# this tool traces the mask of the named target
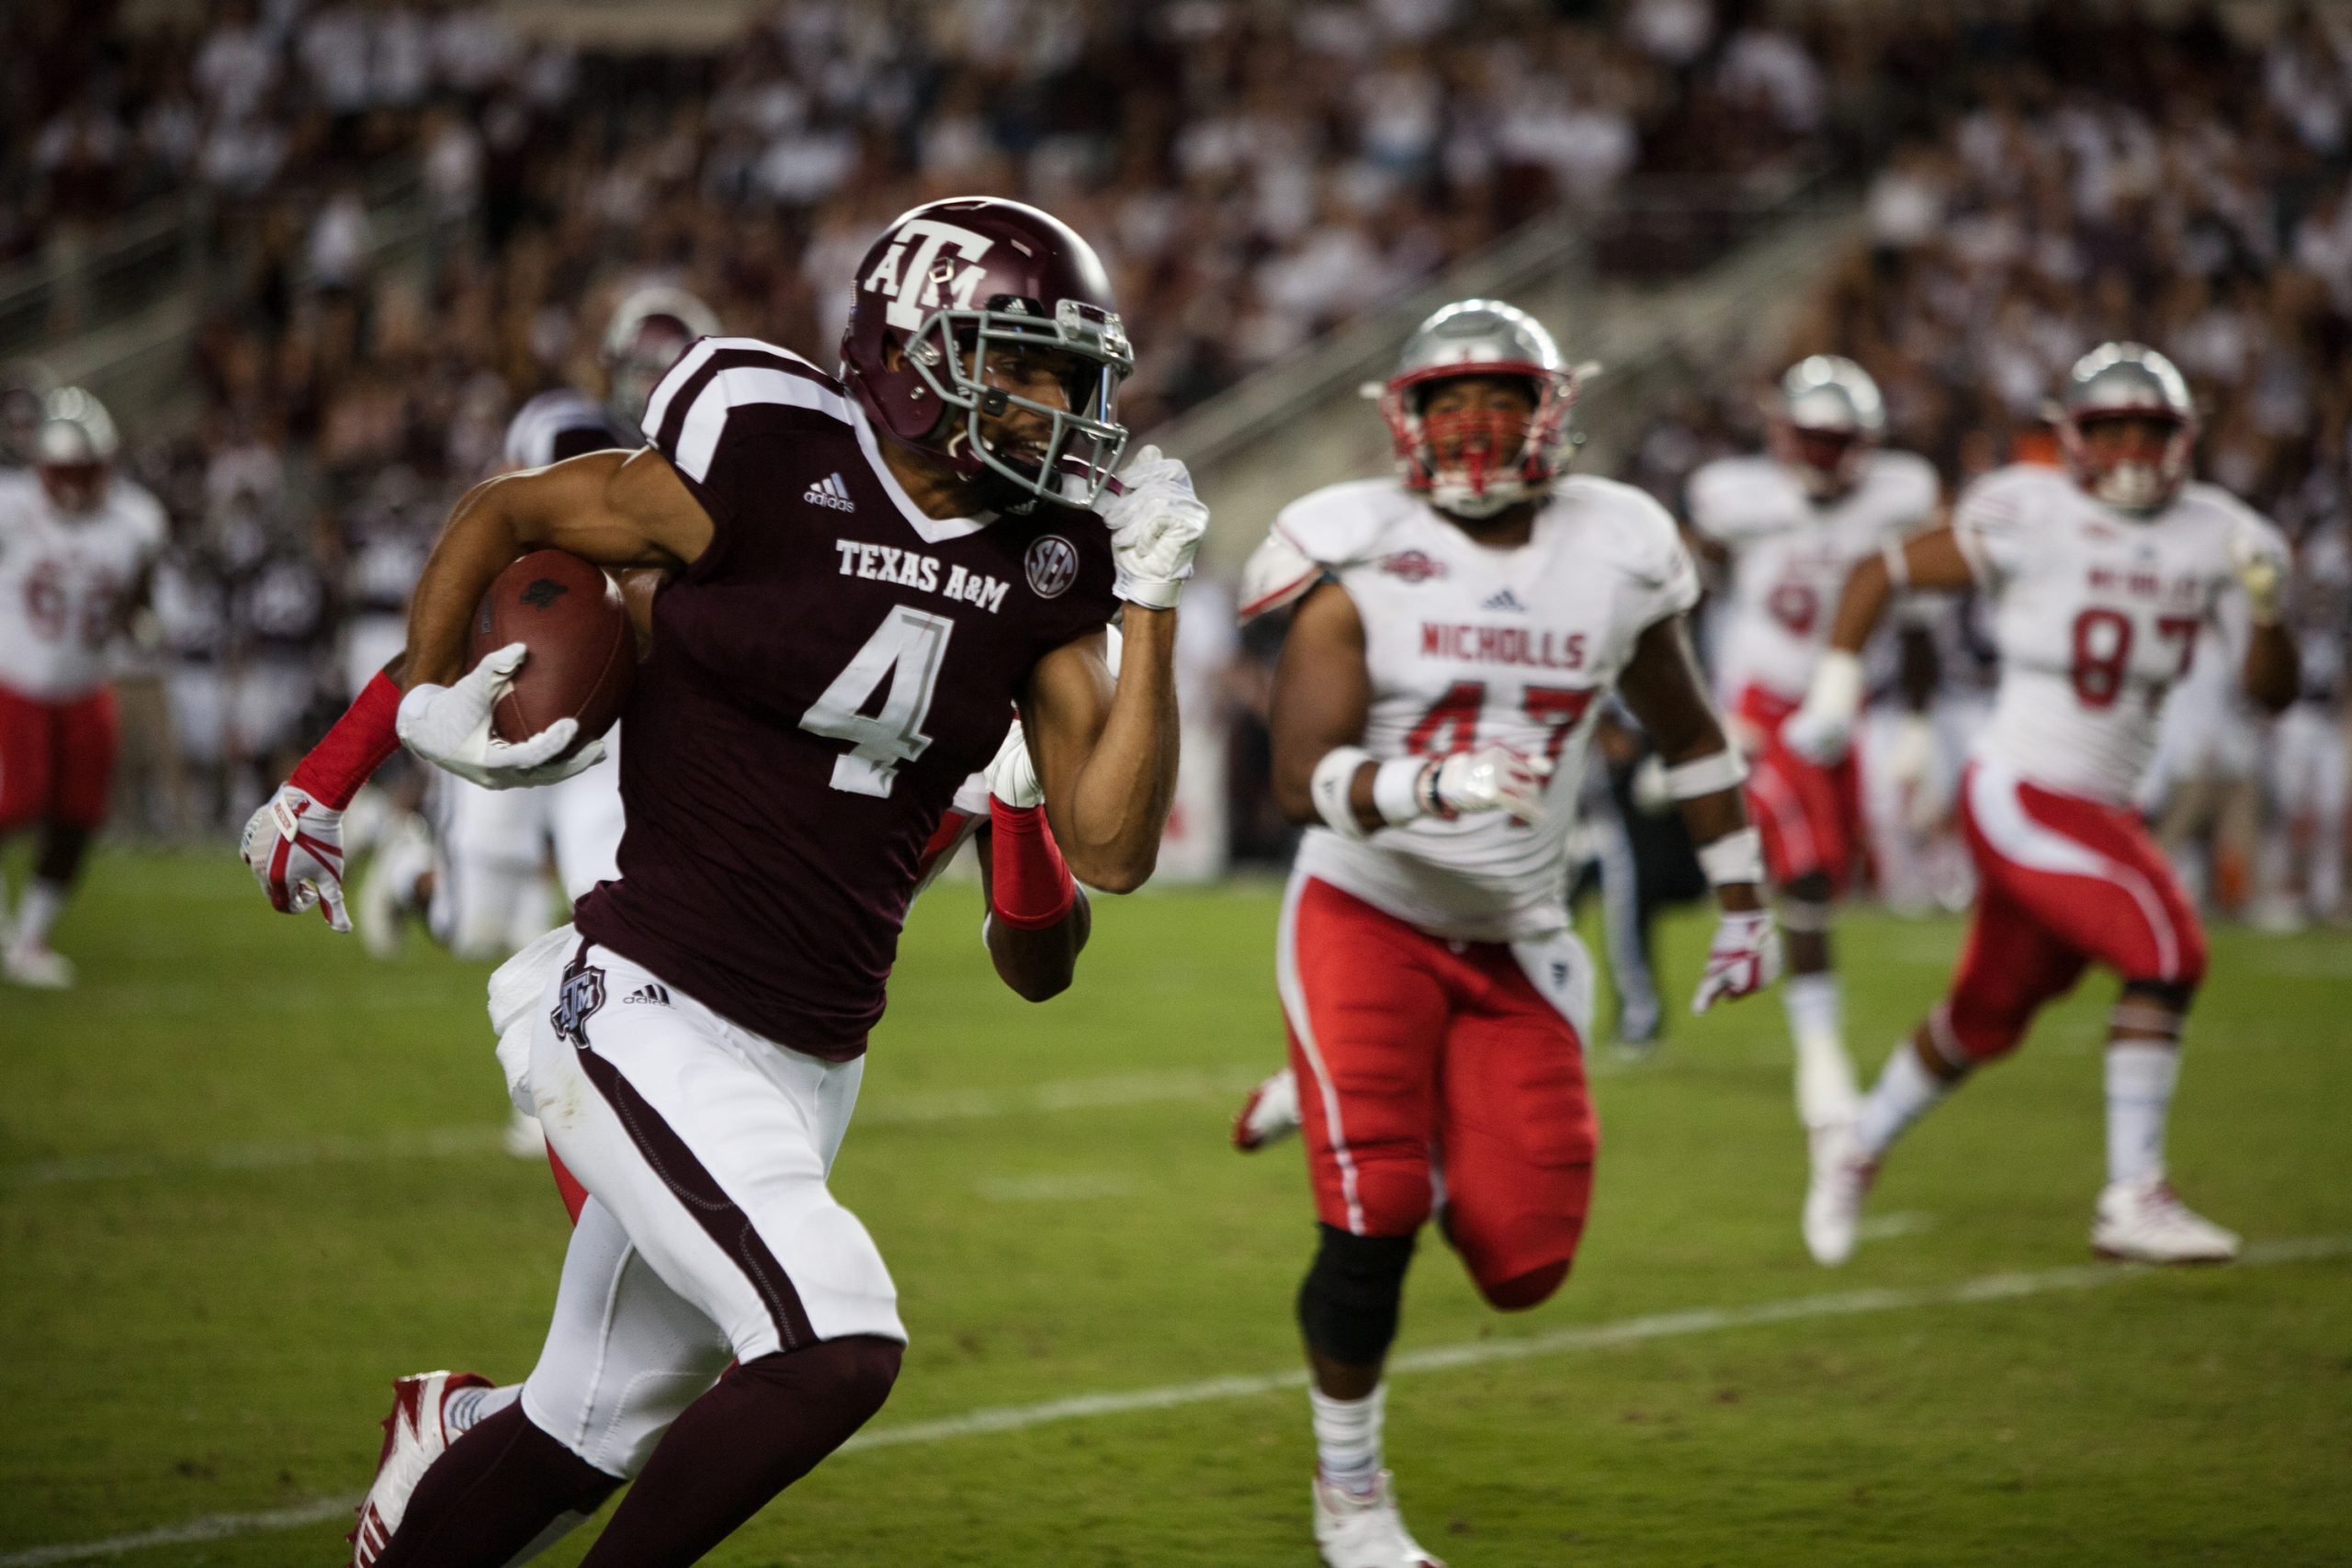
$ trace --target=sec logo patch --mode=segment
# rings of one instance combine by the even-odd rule
[[[1079,557],[1074,546],[1066,538],[1057,535],[1047,535],[1035,539],[1028,547],[1025,558],[1025,570],[1028,585],[1041,598],[1050,599],[1061,595],[1074,583],[1079,570]]]

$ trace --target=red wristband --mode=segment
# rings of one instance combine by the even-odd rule
[[[1068,915],[1076,898],[1076,886],[1048,826],[1042,807],[1015,808],[990,795],[991,910],[995,918],[1018,930],[1038,930],[1057,924]]]
[[[341,810],[399,745],[395,720],[402,693],[390,677],[379,671],[322,739],[296,768],[288,782],[330,809]]]

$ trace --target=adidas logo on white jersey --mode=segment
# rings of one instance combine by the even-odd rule
[[[1525,613],[1525,607],[1507,586],[1481,603],[1481,608],[1485,610]]]
[[[835,472],[827,478],[813,484],[805,491],[803,499],[811,503],[845,513],[854,513],[855,506],[839,472]]]

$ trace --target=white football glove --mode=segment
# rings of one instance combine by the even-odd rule
[[[2276,625],[2280,616],[2285,565],[2261,530],[2241,519],[2233,526],[2230,540],[2232,560],[2249,604],[2253,620],[2256,626]]]
[[[1883,759],[1884,773],[1904,803],[1904,822],[1914,833],[1924,835],[1933,831],[1942,819],[1946,805],[1934,775],[1936,740],[1932,724],[1923,714],[1905,714]]]
[[[317,904],[332,930],[347,933],[353,929],[345,910],[342,877],[345,858],[342,839],[342,811],[323,807],[305,791],[288,784],[251,816],[241,836],[241,855],[278,911],[297,914]]]
[[[1821,655],[1804,704],[1783,722],[1781,731],[1781,742],[1800,756],[1823,767],[1841,761],[1849,750],[1862,694],[1862,668],[1858,655],[1831,648]]]
[[[407,692],[399,706],[395,728],[401,742],[424,760],[490,790],[549,784],[584,771],[605,756],[603,740],[593,739],[570,756],[560,756],[577,732],[577,721],[567,716],[529,739],[513,744],[493,737],[491,713],[526,656],[526,646],[518,641],[493,651],[451,686],[421,684]]]
[[[1544,785],[1553,767],[1547,757],[1523,755],[1500,744],[1489,744],[1472,751],[1453,753],[1438,763],[1425,785],[1444,816],[1503,810],[1521,821],[1532,823],[1543,815]]]
[[[1118,477],[1122,489],[1102,509],[1102,518],[1110,529],[1116,576],[1115,592],[1120,599],[1151,610],[1175,607],[1208,521],[1208,509],[1194,494],[1192,479],[1183,464],[1148,445],[1141,448]]]
[[[1763,989],[1780,976],[1783,962],[1781,938],[1769,910],[1740,911],[1722,910],[1718,929],[1711,946],[1704,973],[1691,1003],[1692,1014],[1703,1014],[1718,1001],[1743,998]]]
[[[1016,719],[998,752],[982,773],[992,796],[1016,810],[1043,805],[1044,792],[1026,744],[1023,726]]]

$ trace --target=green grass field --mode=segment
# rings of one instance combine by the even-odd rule
[[[1430,1353],[1394,1379],[1388,1451],[1416,1533],[1459,1568],[1577,1564],[2346,1563],[2352,1550],[2352,937],[2222,932],[2191,1039],[2172,1164],[2190,1200],[2256,1243],[2256,1259],[2230,1269],[2160,1274],[2090,1266],[2084,1235],[2102,1163],[2098,1035],[2111,987],[2096,980],[1901,1147],[1873,1201],[1877,1238],[1835,1275],[1807,1262],[1795,1232],[1802,1173],[1780,1009],[1768,998],[1677,1029],[1654,1064],[1596,1063],[1605,1144],[1595,1212],[1577,1275],[1553,1303],[1514,1318],[1487,1313],[1439,1243],[1423,1247],[1398,1351]],[[544,1170],[495,1151],[503,1098],[481,1008],[483,969],[423,951],[382,966],[316,922],[274,917],[232,858],[107,857],[58,936],[85,976],[71,996],[0,995],[0,1568],[84,1561],[149,1531],[170,1537],[109,1562],[330,1565],[372,1463],[390,1378],[443,1364],[517,1379],[534,1359],[567,1230]],[[1309,1564],[1306,1402],[1288,1306],[1312,1236],[1296,1145],[1241,1158],[1223,1140],[1238,1091],[1280,1058],[1270,886],[1106,901],[1075,993],[1035,1010],[997,988],[977,941],[978,894],[949,885],[918,909],[835,1184],[890,1258],[915,1342],[867,1447],[838,1455],[709,1560],[723,1564]],[[1941,986],[1960,928],[1859,916],[1845,927],[1851,1036],[1869,1070]],[[1100,1407],[941,1427],[971,1414],[1217,1380],[1235,1382]],[[1686,993],[1704,928],[1672,930],[1667,979]],[[544,1561],[576,1562],[588,1531]]]

